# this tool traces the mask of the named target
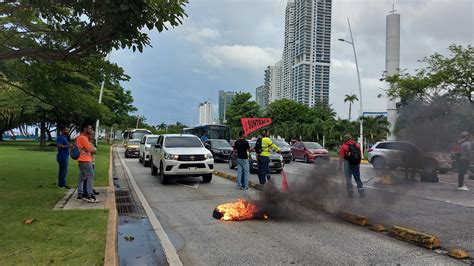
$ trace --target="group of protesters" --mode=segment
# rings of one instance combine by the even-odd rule
[[[83,201],[91,203],[97,203],[98,201],[95,196],[99,194],[93,187],[93,185],[95,178],[95,155],[97,150],[94,144],[94,130],[90,124],[82,124],[80,134],[74,141],[75,144],[68,144],[69,133],[69,129],[66,127],[61,128],[61,133],[57,138],[57,147],[58,151],[57,156],[57,161],[59,166],[58,181],[58,188],[64,188],[68,189],[70,188],[66,183],[66,179],[68,171],[68,165],[70,154],[70,150],[74,148],[75,145],[80,153],[77,159],[79,168],[79,172],[77,188],[77,199]]]

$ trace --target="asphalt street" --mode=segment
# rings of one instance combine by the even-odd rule
[[[212,211],[219,204],[235,201],[242,197],[257,199],[261,192],[251,189],[247,191],[237,190],[234,182],[217,176],[208,184],[200,184],[201,178],[185,178],[173,185],[161,185],[158,178],[150,174],[150,168],[146,168],[139,164],[137,159],[126,159],[125,161],[140,189],[178,252],[179,257],[184,265],[240,265],[309,264],[313,265],[358,264],[463,264],[461,262],[425,249],[368,230],[342,221],[326,213],[296,207],[290,212],[278,218],[271,217],[267,220],[255,220],[236,222],[223,222],[212,217]],[[299,163],[293,163],[285,167],[291,184],[300,178],[296,172],[306,173],[312,166]],[[217,164],[219,168],[229,171],[226,164]],[[123,156],[123,148],[118,148],[119,155]]]

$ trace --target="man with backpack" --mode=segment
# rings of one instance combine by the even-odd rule
[[[257,171],[260,185],[264,185],[264,184],[271,179],[269,166],[271,149],[273,149],[280,153],[280,148],[272,142],[268,135],[270,135],[268,130],[263,130],[261,138],[258,139],[255,146],[255,151],[257,155],[258,169]]]
[[[343,138],[344,142],[341,147],[340,151],[339,166],[339,171],[342,171],[342,167],[344,166],[344,173],[346,178],[346,182],[348,197],[353,198],[353,194],[352,175],[357,183],[357,189],[359,193],[360,197],[365,197],[365,194],[362,181],[361,182],[360,173],[361,151],[359,144],[355,142],[349,134],[346,134]]]

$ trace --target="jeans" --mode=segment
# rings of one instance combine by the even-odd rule
[[[350,194],[353,194],[352,175],[356,181],[358,192],[362,194],[364,191],[363,184],[360,177],[360,165],[358,164],[350,164],[348,160],[344,160],[344,171],[346,179],[347,192]]]
[[[96,177],[95,172],[95,162],[92,162],[92,167],[94,171],[94,178],[90,180],[85,180],[85,182],[83,182],[83,191],[87,191],[87,187],[89,186],[89,183],[91,183],[93,193],[94,191],[93,185]]]
[[[64,158],[57,157],[57,161],[59,165],[58,182],[58,186],[61,187],[65,186],[66,184],[66,179],[68,171],[68,157],[64,157]]]
[[[92,182],[95,177],[94,169],[92,163],[93,162],[81,162],[79,163],[79,167],[80,175],[79,173],[77,192],[78,190],[78,195],[82,195],[91,196],[93,192]],[[84,191],[83,186],[84,188],[84,183],[86,183],[86,191]]]
[[[270,178],[269,172],[270,174],[269,166],[269,162],[270,160],[268,156],[263,156],[259,155],[258,158],[258,176],[260,184],[262,185],[266,183],[268,177],[268,181]]]
[[[464,177],[468,170],[470,166],[470,161],[465,159],[459,159],[458,162],[458,187],[463,187],[464,185]]]
[[[244,187],[242,188],[248,188],[249,186],[249,177],[250,173],[249,168],[249,160],[247,159],[239,159],[238,157],[237,162],[237,167],[238,165],[237,174],[237,184],[238,188]]]

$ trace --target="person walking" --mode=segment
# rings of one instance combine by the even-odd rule
[[[243,131],[239,131],[239,138],[234,144],[234,150],[237,154],[237,188],[246,190],[249,189],[249,175],[250,177],[248,154],[249,156],[250,146],[246,139],[246,135]]]
[[[459,141],[458,140],[460,151],[459,149],[458,162],[458,190],[467,191],[469,191],[469,188],[465,185],[464,184],[464,178],[470,166],[471,154],[472,149],[472,145],[470,141],[470,134],[465,131],[461,133],[461,137]]]
[[[95,173],[92,163],[92,155],[96,150],[94,146],[89,142],[89,135],[93,135],[93,127],[89,124],[85,124],[81,126],[81,133],[76,139],[76,144],[80,152],[80,155],[78,159],[79,170],[80,172],[78,180],[78,185],[77,189],[78,193],[78,199],[83,199],[89,202],[93,203],[97,201],[93,193],[92,180],[94,179]],[[84,191],[83,187],[85,182],[87,182],[87,190]]]
[[[346,134],[343,138],[344,142],[341,146],[339,160],[339,171],[342,171],[342,167],[344,166],[344,174],[345,174],[348,197],[353,198],[353,191],[352,176],[357,184],[357,189],[360,197],[365,197],[364,187],[360,177],[360,172],[361,152],[360,145],[354,141],[350,135]]]
[[[69,144],[67,139],[69,134],[69,130],[66,126],[60,129],[61,134],[56,138],[57,148],[58,152],[56,158],[59,166],[58,179],[58,188],[62,188],[71,189],[66,183],[68,168],[69,154],[69,150],[73,145]]]
[[[258,173],[259,181],[260,185],[264,185],[264,184],[271,179],[269,166],[270,160],[271,149],[275,150],[275,151],[279,152],[281,151],[279,147],[273,143],[269,137],[270,133],[268,130],[262,130],[262,137],[257,141],[256,145],[255,150],[257,154],[258,169]]]

